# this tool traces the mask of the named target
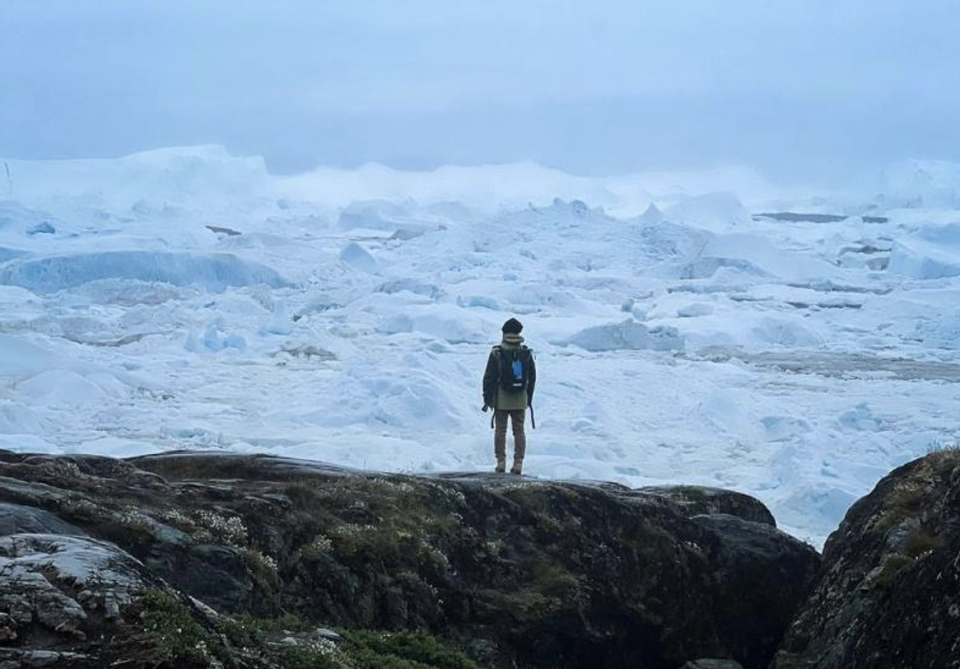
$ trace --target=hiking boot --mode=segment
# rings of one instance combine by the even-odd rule
[[[522,475],[522,461],[515,460],[510,472],[513,475]]]
[[[501,474],[505,473],[506,467],[505,460],[498,460],[494,473]]]

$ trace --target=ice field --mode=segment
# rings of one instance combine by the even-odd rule
[[[531,164],[400,172],[377,166],[275,177],[258,158],[234,157],[218,146],[154,151],[113,160],[0,162],[0,449],[132,455],[182,448],[257,451],[390,471],[486,470],[493,466],[489,416],[481,413],[480,376],[504,319],[518,316],[538,360],[537,431],[530,433],[526,474],[551,478],[609,479],[632,486],[684,482],[735,488],[766,501],[785,530],[819,545],[851,504],[894,466],[958,439],[960,422],[960,165],[907,160],[833,189],[773,185],[746,169],[596,178],[576,177]]]

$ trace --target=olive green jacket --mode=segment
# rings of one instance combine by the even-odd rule
[[[536,382],[536,366],[532,355],[530,368],[528,374],[528,385],[526,390],[514,392],[505,390],[500,387],[500,350],[505,349],[518,349],[523,347],[524,338],[520,335],[506,334],[501,343],[493,348],[489,356],[483,379],[484,404],[498,410],[522,410],[531,405],[533,398]]]

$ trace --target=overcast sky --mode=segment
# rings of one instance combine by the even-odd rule
[[[908,156],[960,158],[960,3],[955,0],[579,0],[0,0],[0,156],[20,158],[114,156],[160,146],[216,142],[236,153],[264,155],[272,171],[291,172],[322,164],[348,167],[375,161],[402,168],[427,168],[447,163],[471,164],[529,159],[577,173],[596,174],[741,162],[778,177],[816,180]]]

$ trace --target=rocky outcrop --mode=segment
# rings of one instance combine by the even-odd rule
[[[895,470],[850,509],[838,530],[832,534],[825,546],[821,581],[792,625],[773,666],[777,669],[950,669],[960,666],[960,452],[954,450],[935,453]]]
[[[701,486],[677,485],[673,486],[653,486],[638,488],[639,492],[664,496],[674,502],[682,512],[689,516],[720,514],[735,516],[748,521],[764,524],[776,527],[776,522],[773,515],[765,505],[757,499],[745,494],[725,489]]]
[[[86,667],[105,666],[126,656],[124,613],[149,589],[163,586],[139,562],[113,544],[84,537],[46,534],[14,534],[0,538],[0,667]],[[96,643],[91,636],[108,633],[110,640],[107,644]]]
[[[480,474],[417,476],[372,474],[282,458],[217,453],[171,453],[123,461],[91,456],[18,455],[0,451],[0,569],[25,577],[5,580],[0,612],[0,662],[41,662],[46,652],[77,654],[70,662],[108,661],[119,645],[141,665],[203,666],[203,661],[246,667],[277,666],[269,644],[255,651],[236,614],[270,622],[280,616],[352,630],[423,630],[443,637],[488,667],[626,668],[673,669],[699,658],[721,658],[749,669],[766,667],[795,611],[811,589],[820,558],[813,549],[776,530],[750,503],[679,504],[668,492],[633,490],[610,484],[553,482]],[[192,646],[163,652],[160,621],[173,619],[175,630],[190,626]],[[309,626],[293,631],[258,622],[288,644],[319,644]],[[362,658],[388,642],[359,633],[345,642]],[[35,602],[54,602],[54,618],[44,619]],[[152,654],[128,646],[138,640],[155,650]],[[95,583],[87,577],[92,571],[110,576]],[[65,566],[84,564],[80,577]]]

